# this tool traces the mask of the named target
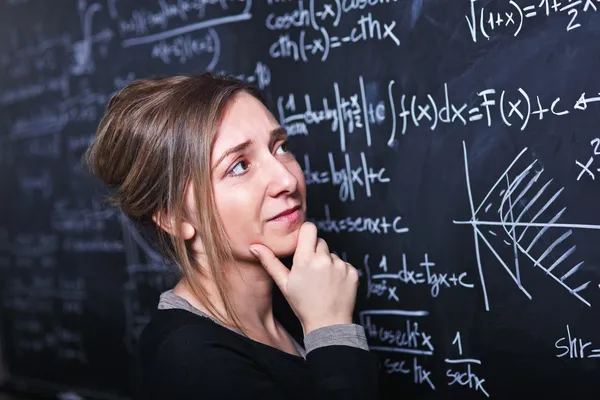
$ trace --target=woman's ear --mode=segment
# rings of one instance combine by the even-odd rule
[[[182,238],[182,239],[187,240],[192,239],[195,235],[195,230],[191,224],[187,222],[182,222],[181,226],[180,227],[180,231]]]
[[[164,212],[159,211],[153,214],[152,219],[157,226],[164,231],[170,235],[174,236],[178,236],[185,240],[192,239],[195,235],[195,230],[193,226],[187,222],[183,220],[178,229],[172,225],[174,225],[174,220],[172,217],[168,217]]]

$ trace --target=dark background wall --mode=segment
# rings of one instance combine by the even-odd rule
[[[599,392],[600,358],[600,250],[599,171],[600,13],[598,1],[370,0],[235,0],[97,0],[0,0],[0,333],[7,388],[98,398],[124,398],[130,394],[130,353],[161,292],[173,285],[174,275],[117,210],[105,207],[103,188],[82,171],[80,161],[111,94],[135,78],[181,73],[226,72],[258,84],[270,96],[275,114],[293,137],[291,146],[307,176],[310,216],[330,246],[360,270],[361,280],[356,318],[366,327],[371,348],[381,356],[384,398],[453,399],[596,398]]]

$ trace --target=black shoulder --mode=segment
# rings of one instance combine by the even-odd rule
[[[200,344],[205,341],[210,341],[215,338],[223,338],[222,334],[226,334],[228,330],[209,319],[192,313],[188,311],[179,309],[170,309],[166,310],[159,310],[155,312],[151,320],[142,331],[138,345],[138,351],[144,363],[151,363],[153,357],[164,344],[167,341],[176,342],[181,341],[185,342],[191,335],[194,339],[194,343]]]
[[[260,399],[271,398],[264,396],[277,391],[259,363],[256,355],[240,335],[215,323],[211,320],[182,310],[164,310],[157,314],[143,332],[139,347],[140,355],[138,367],[139,372],[135,391],[139,399],[175,398],[180,399],[197,399],[200,394],[219,393],[219,396],[206,398],[242,398],[249,393],[261,394]],[[260,398],[251,396],[245,398]]]

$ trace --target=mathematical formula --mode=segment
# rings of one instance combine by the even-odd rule
[[[369,41],[382,41],[389,42],[395,47],[400,46],[401,42],[396,31],[396,20],[381,21],[370,13],[362,14],[356,19],[353,27],[346,32],[339,32],[341,20],[349,18],[348,13],[355,10],[361,10],[381,4],[390,3],[390,1],[359,1],[349,2],[345,1],[323,2],[312,0],[305,2],[300,0],[296,9],[279,14],[273,12],[268,15],[265,21],[266,29],[274,31],[286,31],[296,28],[300,28],[296,36],[289,33],[281,34],[269,47],[269,56],[274,59],[290,59],[307,63],[314,58],[323,62],[327,60],[331,51],[337,49],[341,49],[353,43]]]
[[[358,90],[346,96],[342,95],[338,82],[333,83],[333,99],[323,96],[317,102],[308,94],[303,95],[302,109],[295,93],[278,97],[277,104],[280,121],[288,130],[291,135],[308,135],[310,126],[328,122],[327,129],[338,134],[341,152],[347,150],[347,136],[358,130],[364,134],[366,147],[370,147],[374,140],[371,126],[388,146],[393,146],[398,136],[410,133],[409,128],[425,128],[433,131],[443,125],[458,124],[463,125],[481,123],[488,127],[498,123],[508,127],[517,126],[522,132],[532,123],[543,120],[549,116],[562,117],[573,113],[586,111],[589,105],[600,101],[600,96],[588,96],[584,90],[575,102],[567,103],[558,96],[550,99],[541,99],[539,95],[530,94],[522,88],[512,90],[489,88],[475,91],[475,104],[452,101],[448,83],[444,84],[444,93],[442,98],[435,98],[430,94],[418,99],[417,95],[394,94],[394,80],[387,82],[387,94],[384,98],[374,99],[366,94],[365,88],[370,86],[364,82],[363,76],[358,77]],[[376,129],[386,121],[391,122],[384,128]]]
[[[436,390],[437,383],[432,378],[432,370],[426,368],[420,358],[432,356],[435,352],[435,337],[423,327],[430,313],[425,310],[367,310],[360,313],[360,320],[365,329],[371,350],[381,352],[388,357],[383,358],[383,369],[386,374],[399,374],[409,376],[414,384],[423,385],[432,390]],[[478,366],[482,364],[481,360],[474,358],[470,358],[463,353],[462,341],[460,332],[456,332],[451,344],[455,350],[456,356],[444,358],[446,368],[445,372],[446,384],[450,386],[454,385],[463,387],[490,397],[485,385],[486,379],[478,375]],[[410,359],[398,359],[398,355],[413,355]]]
[[[364,255],[363,264],[366,273],[367,297],[374,296],[381,297],[398,302],[400,300],[396,291],[399,284],[410,285],[420,285],[428,287],[432,297],[437,298],[441,290],[458,287],[470,289],[474,287],[472,280],[466,272],[457,273],[439,272],[435,262],[430,259],[426,252],[420,262],[415,262],[409,266],[406,254],[402,253],[401,267],[395,268],[391,262],[385,254],[380,257],[373,257],[369,254]]]
[[[590,358],[600,358],[600,346],[596,347],[592,341],[588,341],[577,336],[571,332],[569,325],[566,325],[566,335],[556,340],[555,345],[557,351],[556,356],[558,358],[581,359]]]
[[[360,152],[360,162],[352,163],[351,156],[347,153],[344,154],[342,165],[336,164],[335,158],[332,152],[327,153],[329,164],[329,169],[325,171],[311,169],[309,155],[304,154],[304,170],[306,185],[313,185],[330,184],[334,186],[339,186],[339,199],[344,202],[348,200],[353,201],[356,199],[355,190],[364,189],[367,197],[371,197],[372,190],[372,186],[385,183],[389,183],[390,179],[386,175],[385,168],[373,169],[369,164],[364,153]]]
[[[383,215],[379,216],[357,217],[345,217],[340,219],[332,218],[330,214],[329,205],[325,203],[324,207],[325,213],[325,219],[307,218],[307,220],[313,222],[320,231],[330,233],[365,233],[378,235],[397,234],[405,233],[409,231],[407,227],[403,225],[401,216],[389,216]]]
[[[574,161],[579,168],[580,166],[580,171],[577,177],[577,181],[579,181],[583,178],[595,180],[596,173],[600,172],[600,168],[596,168],[593,166],[596,156],[600,155],[600,138],[595,138],[590,141],[590,143],[592,150],[592,154],[585,163],[578,160]]]
[[[477,6],[484,3],[477,0],[470,0],[470,12],[466,17],[466,19],[473,42],[477,42],[478,38],[483,37],[489,40],[491,35],[496,31],[511,30],[515,37],[519,35],[523,28],[524,23],[528,20],[545,15],[547,17],[552,14],[561,13],[568,15],[568,22],[565,28],[567,32],[574,30],[581,27],[580,18],[580,14],[588,12],[597,12],[599,0],[543,0],[537,4],[537,1],[533,4],[522,6],[511,0],[505,3],[510,7],[507,11],[488,11],[485,5],[478,7]]]

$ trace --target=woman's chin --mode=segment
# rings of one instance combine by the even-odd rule
[[[288,257],[294,254],[296,250],[297,246],[298,236],[298,232],[294,232],[293,234],[287,235],[284,237],[273,238],[273,240],[269,240],[270,243],[263,243],[268,247],[269,247],[278,258]]]
[[[293,255],[296,249],[296,245],[290,246],[278,245],[280,246],[275,246],[271,248],[271,249],[275,255],[279,258],[283,258],[288,257]]]

